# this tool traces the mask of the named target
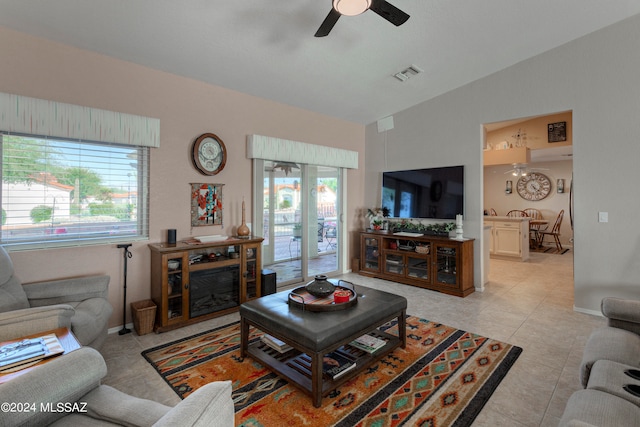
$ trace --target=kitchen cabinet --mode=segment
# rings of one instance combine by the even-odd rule
[[[491,225],[490,254],[492,258],[510,259],[521,261],[525,261],[529,259],[529,222],[530,218],[523,218],[519,217],[515,218],[507,217],[489,216],[484,218],[486,224]]]

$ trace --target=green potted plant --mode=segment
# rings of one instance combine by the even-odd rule
[[[372,220],[371,221],[371,225],[374,230],[381,230],[383,226],[383,220],[377,217],[376,217]]]
[[[295,223],[293,226],[293,237],[301,237],[302,235],[302,224],[300,223]]]
[[[370,227],[375,230],[381,230],[386,220],[390,213],[388,208],[384,207],[382,208],[367,209],[367,213],[366,215],[370,222]]]

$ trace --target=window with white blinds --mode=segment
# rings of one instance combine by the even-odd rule
[[[148,209],[149,147],[113,143],[73,140],[33,135],[0,132],[0,149],[2,153],[2,163],[0,173],[2,178],[0,244],[20,248],[40,248],[58,246],[72,246],[148,238]]]

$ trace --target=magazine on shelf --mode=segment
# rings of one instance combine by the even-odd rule
[[[292,347],[283,341],[276,338],[270,335],[264,334],[261,339],[263,343],[275,350],[281,353],[284,353],[292,349]]]
[[[357,348],[369,353],[373,353],[386,345],[386,341],[383,340],[370,335],[364,335],[350,342],[350,345]]]
[[[11,372],[22,369],[35,363],[43,359],[63,353],[64,349],[54,333],[37,338],[27,339],[4,345],[0,349],[0,373]]]
[[[348,372],[356,367],[356,363],[345,357],[335,352],[326,354],[323,358],[323,373],[329,377],[333,379],[339,378]]]

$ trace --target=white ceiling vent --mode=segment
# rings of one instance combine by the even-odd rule
[[[406,81],[410,78],[414,76],[423,72],[425,71],[423,70],[417,66],[412,64],[411,66],[410,66],[406,69],[393,75],[395,78],[402,82]]]

